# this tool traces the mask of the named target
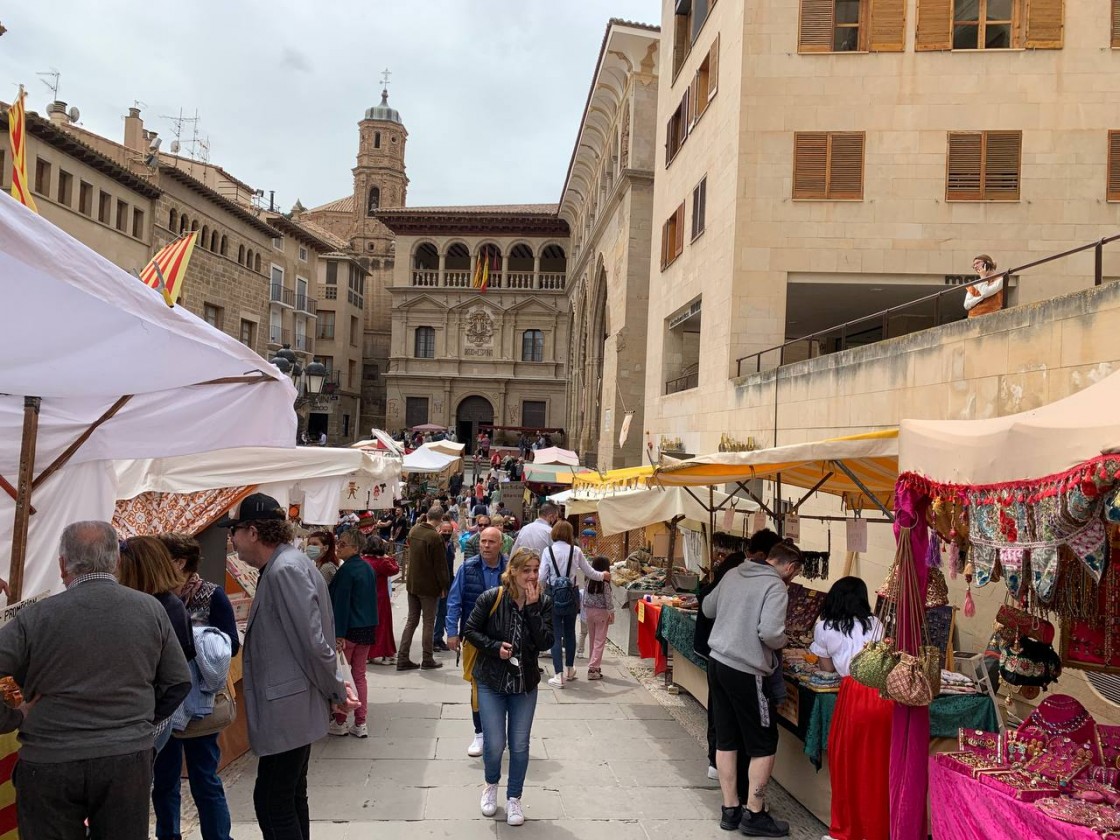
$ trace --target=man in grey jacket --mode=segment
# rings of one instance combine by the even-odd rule
[[[249,617],[244,644],[244,700],[251,748],[259,757],[253,804],[264,840],[310,840],[307,780],[310,745],[327,734],[331,707],[344,712],[357,707],[357,699],[338,664],[334,646],[334,624],[330,597],[323,577],[303,553],[290,544],[294,531],[278,501],[260,492],[242,500],[237,519],[227,516],[217,524],[228,529],[239,558],[261,572]]]
[[[802,556],[795,546],[780,542],[770,550],[766,563],[744,563],[727,574],[703,602],[702,612],[714,621],[709,639],[709,668],[714,669],[711,694],[716,728],[716,762],[723,799],[721,829],[739,829],[748,836],[787,836],[788,822],[773,819],[765,809],[765,791],[772,773],[778,741],[776,723],[765,688],[766,681],[779,665],[778,653],[787,643],[785,624],[788,605],[787,583],[802,569]],[[738,761],[750,760],[748,801],[742,803],[738,788]]]
[[[89,837],[104,840],[143,840],[147,838],[155,724],[169,717],[190,691],[191,682],[186,660],[163,607],[154,597],[119,585],[114,575],[119,559],[118,536],[108,522],[73,522],[62,531],[59,565],[65,591],[23,609],[0,632],[0,675],[13,677],[28,700],[20,710],[2,710],[0,730],[20,729],[21,749],[13,780],[19,797],[18,820],[20,835],[26,838],[86,836],[83,822],[88,820]]]

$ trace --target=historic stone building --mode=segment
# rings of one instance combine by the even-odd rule
[[[644,457],[643,434],[646,375],[646,353],[657,105],[657,79],[659,36],[657,28],[613,19],[607,27],[561,197],[559,213],[571,228],[572,257],[568,290],[572,315],[568,361],[567,427],[570,444],[583,454],[585,464],[605,469],[639,465]],[[624,444],[619,444],[620,432],[628,413],[632,415]]]
[[[568,224],[558,217],[556,205],[383,209],[377,216],[396,236],[398,255],[392,283],[392,338],[387,379],[387,427],[392,430],[431,422],[454,429],[460,441],[472,441],[481,423],[508,428],[497,436],[515,440],[519,429],[562,428],[566,417],[566,385],[570,318],[567,285]],[[488,289],[474,288],[485,269]]]
[[[353,173],[353,194],[303,212],[299,215],[345,241],[368,272],[364,296],[363,365],[368,373],[362,380],[360,427],[367,433],[371,427],[384,427],[386,409],[384,372],[388,363],[391,327],[389,286],[392,282],[395,246],[393,234],[376,216],[380,209],[404,207],[406,200],[408,179],[405,173],[405,147],[408,135],[399,113],[388,105],[388,91],[383,89],[380,104],[368,109],[359,124],[358,150]]]

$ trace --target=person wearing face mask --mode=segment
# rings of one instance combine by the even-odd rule
[[[445,548],[448,576],[448,580],[453,580],[455,575],[454,566],[456,551],[456,545],[454,539],[454,524],[446,513],[437,529],[444,543]],[[433,650],[445,652],[449,650],[445,640],[445,624],[447,612],[447,596],[446,592],[440,598],[438,603],[436,620],[433,631]]]
[[[337,709],[327,731],[333,735],[344,736],[349,733],[359,738],[368,738],[366,665],[378,622],[376,583],[374,570],[362,559],[360,548],[365,539],[356,528],[344,530],[337,540],[337,552],[343,562],[330,584],[329,589],[335,622],[336,649],[344,655],[350,667],[359,702],[354,712],[354,725],[346,728],[347,714]]]
[[[340,564],[337,554],[335,535],[327,531],[316,531],[309,535],[305,552],[306,556],[314,562],[328,585],[329,586],[337,571]]]

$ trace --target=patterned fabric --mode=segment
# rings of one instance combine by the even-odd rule
[[[113,574],[101,572],[83,574],[75,578],[67,585],[67,590],[84,583],[93,580],[111,580],[116,582],[117,578]]]
[[[696,628],[696,614],[667,606],[662,608],[656,637],[674,648],[674,656],[683,656],[698,667],[707,671],[707,661],[701,656],[695,653],[694,646],[694,640]]]
[[[117,501],[112,523],[122,539],[134,536],[176,532],[194,535],[202,532],[243,499],[255,491],[257,486],[225,488],[183,494],[146,492],[128,500]]]
[[[210,607],[212,596],[219,587],[215,584],[204,580],[195,572],[190,577],[184,587],[182,595],[188,613],[193,625],[210,625]]]

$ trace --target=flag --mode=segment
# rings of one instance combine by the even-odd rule
[[[151,260],[140,273],[140,279],[144,284],[161,292],[168,306],[172,307],[178,298],[182,287],[182,281],[198,235],[197,230],[179,238],[162,248]]]
[[[480,254],[480,258],[483,262],[483,267],[479,291],[483,293],[487,290],[490,271],[490,260],[489,253],[484,251]]]
[[[485,260],[481,251],[476,259],[476,265],[472,276],[471,287],[476,289],[480,287],[482,281],[483,261]]]
[[[619,447],[622,447],[625,443],[627,439],[634,413],[633,411],[626,411],[624,417],[619,436]]]
[[[8,110],[8,119],[10,142],[12,153],[12,178],[11,193],[12,197],[33,211],[38,212],[30,190],[27,173],[26,150],[26,124],[25,101],[26,94],[21,84],[16,100]]]

